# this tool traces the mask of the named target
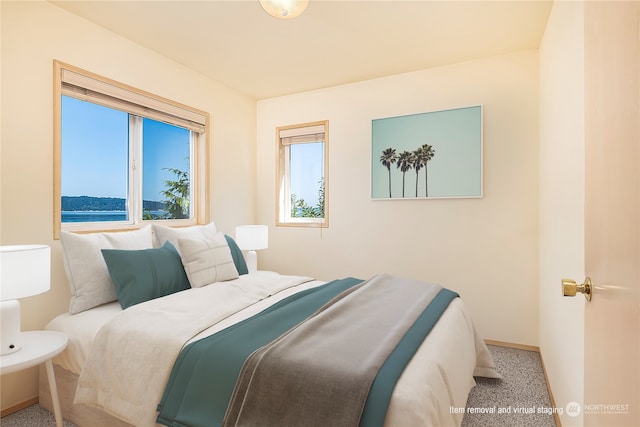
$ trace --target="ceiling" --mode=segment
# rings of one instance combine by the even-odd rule
[[[256,99],[262,99],[403,73],[472,59],[539,47],[553,2],[541,0],[528,1],[390,0],[348,1],[311,0],[307,9],[301,16],[292,20],[275,19],[264,12],[257,0],[143,1],[51,1],[50,2]]]

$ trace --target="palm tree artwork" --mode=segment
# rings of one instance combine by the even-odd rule
[[[399,154],[397,162],[397,166],[403,174],[402,189],[402,197],[405,198],[405,182],[406,172],[410,170],[413,166],[414,153],[409,151],[404,151]]]
[[[389,189],[389,198],[393,197],[392,196],[391,177],[391,165],[395,163],[398,159],[398,154],[397,156],[396,151],[393,147],[384,149],[380,158],[380,161],[384,167],[386,167],[388,171]]]
[[[419,171],[426,165],[426,161],[424,158],[422,151],[422,146],[415,151],[413,153],[412,159],[416,177],[415,178],[415,197],[418,198],[418,189]]]
[[[416,174],[415,191],[415,197],[418,198],[418,189],[419,173],[421,169],[425,169],[425,197],[428,197],[428,162],[432,160],[435,155],[435,150],[432,145],[424,144],[413,151],[406,150],[397,155],[395,148],[385,148],[382,153],[379,159],[382,165],[387,168],[388,172],[389,198],[392,198],[391,171],[391,165],[396,164],[397,168],[403,173],[402,184],[402,197],[405,198],[405,182],[406,174],[409,170],[414,169]]]
[[[483,118],[481,105],[467,107],[371,119],[371,149],[369,153],[370,169],[370,192],[372,199],[397,200],[413,200],[439,198],[461,198],[482,197],[483,155]]]
[[[435,155],[435,149],[431,145],[427,144],[423,144],[417,151],[425,169],[425,197],[428,197],[428,163]],[[416,198],[417,196],[417,181],[418,177],[416,175]]]

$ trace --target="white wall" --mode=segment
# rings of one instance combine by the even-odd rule
[[[470,308],[479,331],[485,338],[532,345],[538,343],[538,51],[527,51],[478,60],[258,102],[257,138],[258,222],[270,225],[269,248],[259,253],[260,268],[313,276],[325,280],[347,276],[366,277],[382,272],[437,282],[460,292]],[[374,201],[370,200],[371,124],[372,119],[454,108],[479,104],[483,105],[484,125],[484,197],[480,199]],[[275,172],[276,158],[275,127],[280,126],[329,119],[329,229],[275,228]]]
[[[554,2],[540,50],[540,282],[540,348],[557,406],[564,409],[569,402],[583,402],[584,344],[584,297],[566,298],[561,296],[560,280],[564,277],[582,281],[585,272],[584,251],[585,120],[584,113],[584,19],[582,2]],[[562,426],[583,425],[582,414],[572,418],[564,414],[561,418]]]
[[[23,330],[40,329],[56,315],[68,309],[69,291],[62,265],[59,241],[53,241],[53,58],[211,113],[212,128],[211,147],[211,215],[220,229],[232,233],[235,225],[254,221],[255,209],[255,101],[225,87],[172,61],[46,2],[3,2],[1,6],[2,69],[1,130],[1,202],[0,216],[1,244],[41,243],[52,245],[52,286],[48,293],[22,300]],[[2,376],[2,410],[37,396],[37,369]]]

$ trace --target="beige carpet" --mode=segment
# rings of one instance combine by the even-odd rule
[[[467,427],[556,427],[553,411],[557,409],[551,407],[547,386],[539,353],[530,351],[494,346],[488,346],[496,364],[496,370],[504,377],[500,379],[476,378],[477,385],[472,390],[468,399],[462,426]]]

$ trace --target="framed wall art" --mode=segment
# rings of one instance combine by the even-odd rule
[[[453,109],[372,120],[371,199],[387,199],[476,198],[482,196],[482,106],[472,106]]]

